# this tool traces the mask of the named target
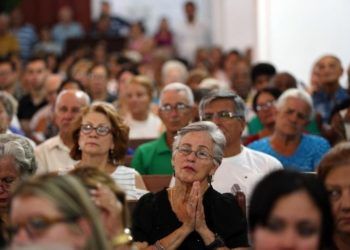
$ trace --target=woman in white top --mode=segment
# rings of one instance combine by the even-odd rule
[[[163,131],[163,127],[160,118],[151,111],[153,87],[150,79],[145,76],[140,75],[132,78],[128,85],[126,89],[126,95],[127,107],[129,112],[125,118],[126,123],[130,126],[129,139],[149,139],[158,138]]]
[[[136,170],[120,165],[127,151],[128,135],[129,128],[123,122],[121,118],[113,106],[104,102],[96,102],[89,107],[85,108],[73,125],[71,137],[73,140],[73,146],[71,150],[71,157],[76,160],[80,160],[75,167],[84,166],[91,166],[96,167],[109,174],[126,193],[128,199],[137,199],[147,191],[142,178]]]

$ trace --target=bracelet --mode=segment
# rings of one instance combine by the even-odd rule
[[[131,243],[133,239],[130,233],[130,230],[126,228],[122,233],[112,238],[112,241],[111,239],[112,246],[117,246],[129,244]]]
[[[206,246],[206,249],[209,250],[214,250],[220,247],[225,247],[225,244],[222,238],[217,234],[215,234],[215,238],[213,242]]]
[[[165,250],[165,247],[161,244],[159,240],[157,240],[154,245],[155,249],[158,250]]]

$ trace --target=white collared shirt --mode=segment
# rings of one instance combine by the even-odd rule
[[[77,161],[73,160],[69,155],[70,149],[64,144],[59,135],[49,139],[41,144],[35,148],[35,154],[38,166],[37,172],[35,173],[39,174],[51,172],[65,173],[72,170]]]

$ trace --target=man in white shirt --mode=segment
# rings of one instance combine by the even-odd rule
[[[253,189],[259,180],[271,171],[282,168],[282,164],[278,160],[271,156],[245,147],[241,144],[241,136],[246,125],[245,118],[246,111],[244,101],[236,94],[228,90],[219,90],[203,98],[200,103],[199,109],[199,113],[201,120],[206,120],[214,122],[223,132],[226,138],[226,144],[223,161],[213,176],[212,186],[218,191],[222,193],[231,192],[238,187],[245,195],[248,202]]]
[[[75,161],[69,155],[70,151],[68,133],[71,124],[80,112],[81,108],[90,105],[90,99],[85,92],[78,90],[63,90],[56,98],[54,119],[59,129],[59,134],[36,147],[35,154],[38,166],[37,174],[52,172],[64,173],[72,169],[75,163]]]
[[[196,51],[200,48],[207,47],[209,43],[209,33],[208,28],[197,20],[196,15],[196,7],[195,3],[191,1],[187,1],[184,5],[184,9],[186,17],[186,21],[182,24],[177,27],[175,35],[175,39],[177,51],[180,58],[186,59],[189,63],[193,63]]]

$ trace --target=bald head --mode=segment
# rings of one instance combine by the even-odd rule
[[[339,80],[343,73],[343,69],[340,61],[339,58],[333,55],[325,55],[318,60],[316,64],[320,84],[321,84],[320,88],[325,87],[331,85],[335,85],[335,86],[339,85]]]
[[[63,78],[58,74],[51,74],[47,76],[45,80],[45,89],[47,97],[46,98],[48,102],[52,105],[54,105],[56,99],[57,93],[57,91],[61,84],[63,80]]]
[[[79,90],[62,90],[57,97],[55,107],[55,121],[60,131],[60,135],[67,133],[69,129],[71,123],[77,116],[80,112],[81,108],[90,105],[90,99],[88,95],[84,92]]]

